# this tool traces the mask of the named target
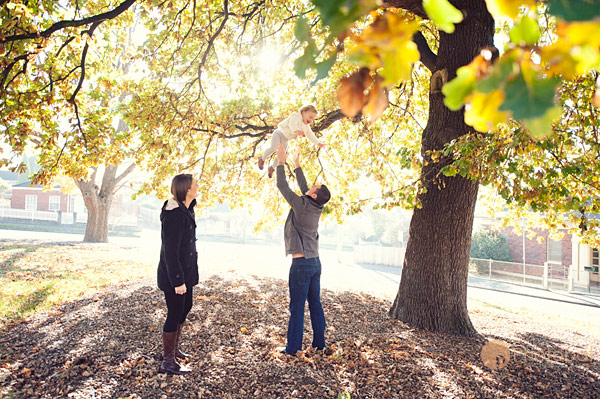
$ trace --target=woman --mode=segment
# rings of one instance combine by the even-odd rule
[[[161,238],[162,242],[160,260],[158,268],[158,288],[164,292],[167,308],[167,317],[163,327],[163,360],[160,368],[161,372],[180,375],[190,373],[190,369],[178,363],[176,358],[185,358],[189,356],[179,350],[179,340],[183,324],[192,306],[193,292],[193,286],[197,284],[199,279],[198,272],[195,230],[196,226],[193,209],[196,203],[197,189],[197,183],[191,174],[180,174],[173,178],[171,186],[172,197],[163,205],[160,217],[162,226],[161,231]]]

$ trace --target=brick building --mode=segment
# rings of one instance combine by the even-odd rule
[[[16,209],[47,211],[73,212],[74,204],[74,200],[73,196],[61,192],[57,187],[50,190],[44,190],[42,186],[38,185],[32,186],[30,181],[12,186],[11,204],[11,208]]]
[[[572,237],[566,229],[562,230],[563,236],[562,240],[556,240],[550,239],[548,231],[539,230],[535,232],[537,236],[532,239],[525,237],[521,234],[515,234],[511,228],[504,228],[500,233],[507,241],[511,257],[513,262],[523,263],[538,265],[542,265],[546,262],[561,264],[567,267],[572,264],[573,249]],[[538,237],[544,238],[538,243]]]

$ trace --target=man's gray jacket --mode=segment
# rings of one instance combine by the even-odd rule
[[[318,249],[318,225],[321,214],[323,210],[323,206],[319,205],[311,197],[304,195],[299,196],[295,192],[291,190],[286,179],[284,165],[277,165],[277,187],[291,207],[284,228],[284,236],[286,255],[302,253],[305,258],[314,258],[319,256]],[[302,193],[306,193],[309,189],[304,175],[301,168],[299,167],[294,170],[298,184]]]

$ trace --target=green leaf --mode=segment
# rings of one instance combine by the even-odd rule
[[[463,19],[463,14],[457,9],[447,0],[423,0],[423,6],[427,14],[433,22],[435,22],[439,29],[440,29],[447,33],[454,33],[454,24],[461,22]]]
[[[551,0],[548,2],[549,12],[552,14],[566,21],[588,21],[600,16],[600,1],[594,0],[589,1],[579,0]]]
[[[306,70],[315,66],[315,55],[314,53],[316,49],[314,42],[310,42],[305,49],[304,54],[300,57],[294,61],[294,69],[296,74],[300,79],[304,79],[306,76]]]
[[[377,7],[377,0],[310,0],[319,10],[320,16],[324,24],[330,28],[332,34],[336,36],[347,29],[350,25],[365,14]]]
[[[457,111],[462,107],[467,96],[472,93],[475,87],[475,79],[471,70],[465,67],[457,69],[457,77],[443,86],[442,91],[445,97],[444,100],[445,105],[452,111]]]
[[[524,16],[519,23],[510,30],[509,35],[512,42],[518,45],[523,43],[527,45],[532,45],[536,43],[540,38],[540,34],[539,27],[537,21],[533,19],[528,16]]]
[[[524,119],[523,121],[528,130],[533,137],[540,139],[548,136],[552,134],[552,124],[560,117],[562,112],[562,108],[557,106],[548,109],[541,117],[535,118]]]
[[[316,64],[315,67],[317,71],[317,75],[315,79],[312,83],[313,85],[318,81],[322,79],[327,77],[332,66],[335,64],[336,58],[337,53],[334,53],[334,54],[325,60],[321,62]]]
[[[506,81],[508,77],[516,71],[514,59],[510,58],[500,58],[490,69],[491,71],[488,76],[475,83],[475,89],[479,92],[488,94],[497,89],[501,88]]]
[[[519,120],[535,118],[543,116],[549,108],[554,107],[554,100],[555,90],[560,80],[556,78],[548,79],[541,79],[535,78],[528,84],[521,73],[514,79],[507,83],[505,89],[506,96],[504,101],[500,108],[501,111],[511,111],[514,118]]]
[[[448,165],[446,166],[445,166],[440,170],[442,174],[448,177],[452,177],[457,175],[459,173],[458,172],[457,168],[453,165]]]
[[[305,18],[301,16],[297,20],[294,33],[297,40],[301,42],[303,42],[308,41],[308,40],[310,36],[310,27],[307,22]]]

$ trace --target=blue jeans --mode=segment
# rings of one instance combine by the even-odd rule
[[[325,340],[324,336],[325,328],[325,317],[320,298],[320,286],[321,266],[320,259],[318,257],[309,259],[303,258],[293,258],[289,273],[290,311],[290,317],[288,327],[286,352],[290,354],[295,354],[297,350],[302,350],[302,345],[304,321],[304,314],[305,302],[308,300],[311,321],[313,332],[313,337],[312,346],[322,350],[325,346]]]

